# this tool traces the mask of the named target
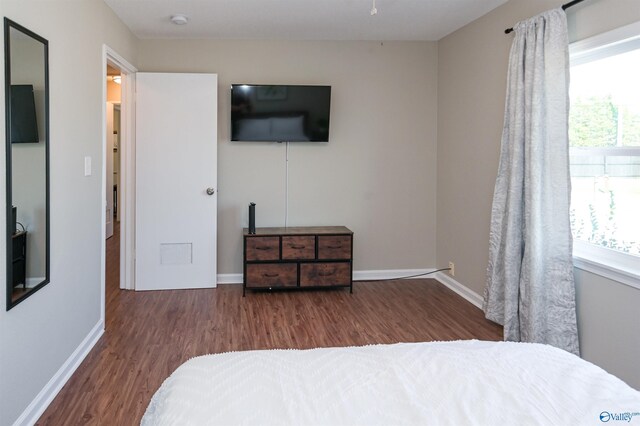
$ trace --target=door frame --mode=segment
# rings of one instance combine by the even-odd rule
[[[102,65],[101,72],[102,92],[102,153],[101,176],[101,287],[101,316],[104,325],[105,315],[106,277],[106,241],[105,237],[106,223],[106,162],[107,137],[106,132],[106,104],[107,100],[106,73],[108,63],[121,70],[121,132],[119,152],[120,160],[121,204],[117,207],[121,209],[120,240],[120,288],[133,290],[135,286],[135,78],[137,69],[108,45],[104,44],[102,51]]]

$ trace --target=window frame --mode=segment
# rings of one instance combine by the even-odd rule
[[[574,267],[590,272],[635,288],[640,289],[640,257],[575,239],[574,238],[573,249]],[[570,62],[571,67],[640,48],[640,21],[585,39],[569,44]],[[588,153],[605,155],[610,152],[616,155],[640,156],[640,147],[623,147],[589,148],[574,147],[569,149],[572,154]]]

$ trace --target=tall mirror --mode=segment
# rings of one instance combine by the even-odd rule
[[[49,249],[49,99],[48,76],[48,41],[5,17],[4,22],[6,125],[7,217],[7,311],[26,299],[48,283],[50,278]]]

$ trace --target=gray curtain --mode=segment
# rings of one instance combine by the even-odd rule
[[[504,325],[504,340],[546,343],[579,354],[576,318],[572,255],[572,240],[569,215],[570,185],[568,150],[568,100],[569,66],[567,25],[564,10],[558,8],[514,25],[515,36],[510,54],[505,114],[499,168],[493,200],[490,236],[490,252],[483,308],[487,318]]]

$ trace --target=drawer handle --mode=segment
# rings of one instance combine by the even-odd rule
[[[257,245],[256,250],[260,250],[264,251],[269,250],[272,248],[268,246],[258,246]]]
[[[279,274],[277,273],[264,273],[263,276],[269,278],[274,278],[279,276]]]
[[[290,248],[295,249],[303,249],[306,247],[303,245],[290,245]]]
[[[319,276],[324,277],[330,276],[333,275],[333,272],[322,272],[322,271],[318,273]]]
[[[342,245],[341,244],[332,246],[330,245],[326,247],[329,249],[335,249],[342,248]]]

